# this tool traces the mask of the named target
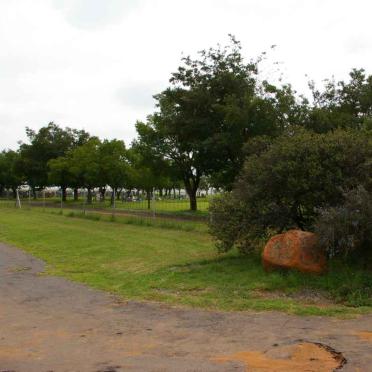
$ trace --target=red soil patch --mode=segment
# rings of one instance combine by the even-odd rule
[[[240,361],[244,363],[247,371],[274,372],[302,371],[313,372],[331,372],[341,367],[346,361],[340,354],[327,347],[320,344],[308,343],[300,343],[300,344],[278,347],[272,349],[265,353],[257,351],[238,352],[232,355],[218,357],[213,360],[222,363],[230,361]]]
[[[364,331],[356,333],[357,336],[363,340],[372,342],[372,332],[370,331]]]

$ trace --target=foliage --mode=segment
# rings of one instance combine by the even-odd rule
[[[340,256],[346,258],[349,256],[353,256],[363,260],[366,265],[369,258],[371,265],[372,253],[372,194],[368,192],[362,187],[359,187],[344,194],[345,200],[341,205],[321,209],[315,225],[315,230],[319,238],[319,242],[327,251],[330,257]]]
[[[91,138],[88,142],[76,148],[69,153],[69,162],[70,166],[69,168],[78,185],[87,189],[88,190],[87,197],[88,204],[92,202],[92,189],[97,186],[105,186],[106,184],[100,176],[100,171],[99,152],[101,141],[97,138]]]
[[[121,187],[125,185],[127,181],[128,165],[127,158],[127,154],[124,142],[117,140],[104,140],[99,147],[99,156],[100,172],[100,176],[103,180],[103,183],[109,185],[113,188]]]
[[[0,193],[1,195],[4,189],[12,189],[14,196],[17,188],[24,182],[24,178],[19,168],[20,162],[20,156],[18,152],[10,150],[0,152]]]
[[[49,184],[59,185],[64,191],[69,186],[75,185],[75,179],[73,174],[71,170],[71,165],[68,158],[62,156],[57,158],[49,160],[48,165],[49,172],[48,173],[48,180]],[[66,200],[66,196],[64,192],[64,201]]]
[[[363,69],[353,69],[349,75],[351,80],[335,82],[334,80],[327,80],[322,91],[316,89],[314,82],[310,82],[309,85],[313,94],[313,106],[308,108],[308,118],[305,124],[306,128],[322,133],[339,128],[350,128],[357,129],[368,128],[372,118],[372,75],[367,76]]]
[[[91,137],[88,141],[81,145],[68,151],[65,156],[52,159],[48,162],[49,174],[49,182],[56,185],[60,185],[64,189],[69,186],[74,188],[83,187],[88,189],[88,202],[91,203],[91,190],[95,187],[102,187],[104,190],[107,184],[117,191],[118,188],[128,185],[129,173],[129,164],[127,158],[127,151],[123,141],[115,140],[104,140],[102,143],[97,137]]]
[[[20,167],[26,179],[27,183],[31,186],[34,191],[36,187],[41,188],[48,184],[48,161],[63,156],[69,151],[76,147],[81,145],[87,141],[89,134],[82,130],[81,131],[69,128],[64,129],[52,122],[43,127],[38,132],[26,127],[26,133],[30,143],[24,143],[20,145]]]
[[[128,158],[131,165],[132,184],[136,187],[152,192],[153,188],[164,188],[169,180],[167,179],[171,174],[171,163],[160,156],[149,147],[140,142],[134,141],[133,140],[131,148],[128,153]]]
[[[248,157],[231,195],[215,200],[210,208],[212,216],[211,223],[211,231],[224,250],[231,249],[234,245],[243,246],[249,250],[249,242],[254,236],[258,239],[272,233],[277,233],[290,228],[312,229],[319,207],[336,206],[343,200],[343,191],[363,185],[370,190],[371,185],[372,145],[371,133],[356,131],[336,131],[325,134],[317,134],[300,130],[296,132],[281,136],[263,151]]]
[[[259,240],[257,235],[251,225],[242,203],[237,199],[233,193],[226,193],[218,197],[213,198],[209,208],[210,217],[209,224],[209,231],[216,240],[216,246],[219,252],[226,252],[231,249],[234,244],[240,252],[246,254],[256,252],[259,245]]]
[[[297,120],[298,116],[295,109],[297,105],[294,93],[289,86],[278,88],[265,82],[258,84],[258,65],[262,57],[258,57],[256,61],[245,63],[242,56],[240,43],[231,36],[231,44],[224,48],[211,49],[200,52],[200,58],[195,60],[188,57],[183,58],[183,63],[170,79],[171,86],[156,96],[158,111],[149,117],[147,123],[137,123],[139,141],[164,157],[172,160],[181,173],[186,190],[190,198],[190,207],[193,211],[197,208],[195,196],[203,176],[208,176],[215,186],[229,189],[240,170],[244,159],[243,144],[251,137],[262,135],[276,136],[293,120]]]

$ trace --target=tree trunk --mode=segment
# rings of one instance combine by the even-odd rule
[[[65,202],[67,201],[67,188],[66,186],[62,186],[61,188],[62,194],[62,201]]]
[[[31,187],[32,191],[33,199],[36,200],[37,198],[36,190],[35,186],[33,186]]]
[[[107,188],[101,187],[99,188],[100,200],[102,202],[106,201],[105,200],[105,197],[106,189]]]
[[[73,199],[74,197],[74,201],[78,201],[78,188],[74,188],[73,192],[74,196]]]
[[[190,202],[190,210],[193,211],[197,211],[197,206],[196,189],[194,192],[194,190],[189,194]]]
[[[114,199],[116,192],[116,188],[112,188],[112,190],[110,198],[110,205],[113,206],[114,204]]]
[[[193,174],[190,176],[186,176],[184,180],[185,188],[190,200],[190,210],[193,211],[197,211],[197,197],[196,197],[199,186],[200,181],[200,177],[197,175],[193,175]]]
[[[147,202],[147,207],[149,211],[151,208],[151,192],[150,190],[146,190]]]
[[[15,187],[10,188],[12,189],[13,198],[16,199],[17,195],[17,188]]]
[[[127,190],[125,193],[125,197],[128,198],[132,197],[132,193],[131,189]],[[124,201],[124,198],[121,200]]]
[[[87,204],[92,204],[92,192],[91,188],[88,187],[87,190]]]
[[[119,201],[120,200],[123,189],[121,188],[119,189],[118,187],[116,190],[116,199]]]

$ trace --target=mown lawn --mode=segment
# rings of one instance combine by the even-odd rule
[[[46,261],[48,274],[63,276],[90,286],[115,293],[127,299],[161,301],[173,304],[186,305],[223,310],[280,310],[300,314],[331,315],[348,315],[372,311],[372,304],[365,291],[372,287],[372,274],[339,266],[332,268],[328,274],[322,277],[304,275],[297,273],[265,273],[262,269],[258,258],[250,257],[241,257],[234,253],[220,255],[216,253],[211,239],[207,233],[197,230],[188,231],[157,226],[142,226],[131,224],[75,218],[34,210],[17,210],[3,207],[0,211],[0,241],[14,245]],[[310,292],[315,294],[319,291],[333,298],[340,298],[340,288],[344,290],[343,301],[352,306],[331,303],[311,304],[303,301],[296,293]]]
[[[190,211],[189,199],[159,199],[150,201],[150,210],[148,207],[148,203],[146,199],[143,199],[135,201],[128,201],[116,200],[115,206],[118,211],[123,210],[130,210],[148,212],[153,212],[177,215],[206,216],[209,206],[210,197],[197,197],[198,211]],[[68,197],[66,202],[62,202],[65,209],[71,206],[88,209],[95,208],[112,210],[112,208],[109,197],[104,201],[98,201],[94,199],[90,205],[84,203],[84,198],[80,196],[79,201],[74,201],[72,197]],[[30,204],[43,204],[43,198],[39,198],[36,200],[26,198],[22,198],[21,203],[26,207]],[[56,206],[60,206],[60,198],[56,197],[50,197],[45,199],[46,204],[55,204]],[[5,199],[1,199],[0,204],[11,206],[15,204],[15,200]]]

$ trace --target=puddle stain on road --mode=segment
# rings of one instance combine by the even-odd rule
[[[372,331],[363,331],[361,332],[355,333],[355,335],[359,337],[361,339],[365,341],[367,341],[372,342]]]
[[[346,359],[340,353],[325,345],[317,343],[304,342],[298,344],[281,346],[273,348],[266,352],[252,351],[239,352],[231,355],[217,357],[212,360],[221,363],[236,361],[242,362],[246,366],[246,371],[275,372],[301,371],[314,372],[331,372],[341,368],[346,363]]]

